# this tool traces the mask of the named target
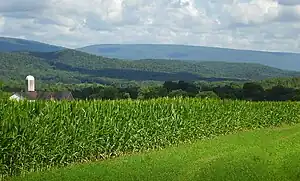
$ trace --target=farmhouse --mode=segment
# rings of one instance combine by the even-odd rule
[[[32,100],[30,101],[39,100],[74,100],[72,93],[68,91],[56,92],[51,92],[35,91],[35,80],[33,76],[29,75],[26,78],[26,92],[19,92],[13,93],[13,95],[8,99],[13,100]]]

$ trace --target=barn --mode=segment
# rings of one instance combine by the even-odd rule
[[[16,101],[23,100],[32,100],[30,101],[39,100],[74,100],[72,93],[69,91],[54,92],[50,92],[36,91],[35,88],[35,80],[33,76],[29,75],[26,78],[26,87],[25,92],[16,92],[12,94],[9,99],[12,100],[18,100]]]

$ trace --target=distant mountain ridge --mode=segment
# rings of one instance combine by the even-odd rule
[[[58,46],[57,46],[39,42],[38,41],[34,41],[22,39],[5,37],[0,37],[0,52],[9,52],[24,51],[43,52],[52,52],[62,50],[66,48]]]
[[[281,69],[300,71],[300,53],[269,52],[248,50],[242,50],[223,48],[208,47],[198,46],[178,45],[156,44],[102,44],[100,45],[92,45],[77,49],[84,52],[107,57],[112,58],[116,58],[132,60],[147,59],[172,59],[192,61],[219,61],[241,63],[257,63]]]

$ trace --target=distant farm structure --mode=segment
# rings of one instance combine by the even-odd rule
[[[26,78],[26,87],[25,92],[16,92],[8,99],[13,100],[18,100],[16,101],[22,100],[28,100],[32,101],[37,100],[74,100],[72,93],[69,91],[54,92],[50,92],[36,91],[35,88],[35,79],[32,75],[28,75]]]

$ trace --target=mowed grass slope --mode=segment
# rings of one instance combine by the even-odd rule
[[[280,128],[266,129],[255,131],[244,132],[236,134],[218,137],[213,139],[198,141],[191,144],[183,144],[179,146],[168,148],[164,150],[126,156],[108,160],[86,164],[81,164],[59,169],[54,169],[50,171],[30,174],[25,177],[15,177],[9,180],[16,181],[58,181],[62,180],[67,181],[124,181],[139,180],[168,181],[240,181],[298,181],[300,178],[300,125],[294,126],[285,126]]]
[[[83,101],[61,102],[46,102],[40,101],[32,103],[26,102],[16,102],[4,101],[0,102],[0,176],[15,176],[35,171],[42,171],[54,167],[61,167],[76,163],[106,159],[126,154],[161,149],[179,144],[237,132],[287,124],[300,123],[300,104],[296,102],[252,102],[240,101],[204,100],[193,98],[179,98],[171,99],[164,98],[142,101],[123,100],[113,101]]]

